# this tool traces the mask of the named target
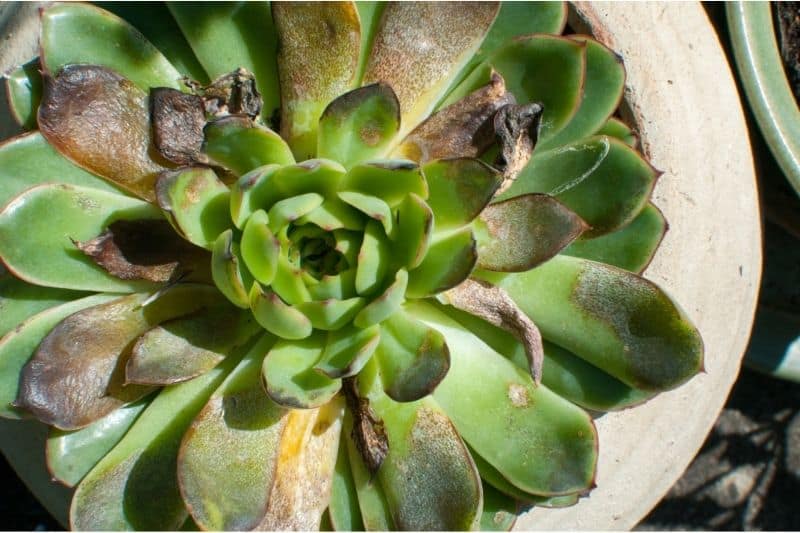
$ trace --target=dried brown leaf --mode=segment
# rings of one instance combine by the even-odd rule
[[[154,142],[163,157],[179,165],[189,165],[206,161],[201,151],[204,138],[203,131],[206,121],[203,98],[195,95],[186,94],[172,88],[153,88],[150,92],[150,108]]]

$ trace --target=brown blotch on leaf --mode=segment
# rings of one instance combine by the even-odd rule
[[[370,474],[374,477],[388,454],[389,446],[388,439],[385,432],[383,421],[377,418],[369,404],[369,399],[359,396],[357,383],[355,377],[344,378],[342,385],[348,408],[353,416],[353,428],[351,436]]]
[[[238,69],[216,79],[208,86],[198,91],[203,101],[205,112],[212,116],[219,117],[230,115],[246,115],[253,119],[259,115],[263,104],[262,98],[256,87],[255,78],[253,74],[243,68]]]
[[[496,139],[500,146],[500,152],[495,161],[494,166],[503,173],[505,180],[496,194],[500,194],[507,189],[529,161],[538,138],[538,131],[543,109],[539,103],[530,103],[523,105],[509,104],[500,108],[494,116],[493,123]]]
[[[501,75],[493,71],[489,83],[458,101],[439,111],[415,128],[405,139],[399,149],[402,154],[421,163],[436,159],[467,157],[478,157],[490,147],[495,139],[494,117],[499,109],[507,105],[516,103],[514,95],[506,91],[505,82]]]
[[[502,289],[480,280],[470,278],[454,288],[443,294],[449,304],[484,320],[511,333],[524,347],[530,368],[530,373],[536,385],[541,382],[544,354],[541,334],[531,319],[523,312],[519,308],[507,293]]]
[[[188,165],[199,162],[205,162],[206,158],[201,152],[204,136],[203,131],[206,121],[203,98],[195,95],[186,94],[172,88],[152,88],[150,94],[150,107],[154,144],[164,158],[180,165]]]
[[[210,257],[207,251],[191,244],[178,236],[166,220],[121,220],[110,224],[105,231],[95,238],[84,242],[72,241],[80,250],[110,274],[120,279],[129,280],[143,280],[159,283],[167,282],[180,272],[192,271],[191,280],[209,279]]]

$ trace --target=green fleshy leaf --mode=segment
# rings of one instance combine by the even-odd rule
[[[203,84],[207,84],[210,80],[182,33],[175,20],[163,2],[138,2],[134,3],[109,1],[99,2],[95,5],[124,19],[142,33],[167,59],[180,73]]]
[[[330,276],[323,276],[318,283],[308,288],[311,299],[320,300],[335,298],[336,299],[346,299],[356,296],[355,284],[356,268],[351,268],[336,275]]]
[[[79,485],[72,500],[69,525],[76,530],[166,530],[179,528],[188,517],[185,504],[180,495],[176,473],[179,443],[194,418],[223,380],[239,361],[245,350],[240,354],[236,354],[202,376],[185,383],[165,388],[148,406],[125,436],[89,473]]]
[[[347,446],[343,441],[339,443],[331,496],[328,512],[332,528],[338,531],[363,531],[364,527],[362,521],[355,484],[349,462]],[[348,438],[345,434],[342,438]]]
[[[491,200],[503,180],[502,175],[481,161],[473,159],[451,159],[429,162],[423,169],[430,191],[429,204],[435,216],[435,225],[437,230],[450,229],[467,224],[475,218]]]
[[[240,312],[227,304],[204,310],[201,314],[170,320],[149,330],[138,339],[133,347],[125,369],[126,382],[149,385],[168,385],[188,380],[204,373],[217,365],[235,348],[245,343],[257,333],[262,331],[250,312]]]
[[[278,165],[266,165],[248,172],[233,184],[230,191],[230,210],[232,219],[237,228],[244,230],[250,216],[262,208],[263,200],[262,196],[272,189],[272,178],[277,170],[282,168]]]
[[[259,285],[254,283],[250,292],[250,306],[254,316],[261,326],[277,336],[286,339],[303,339],[311,335],[313,326],[310,320],[299,310],[286,304],[276,293],[269,289],[263,290]]]
[[[360,328],[365,328],[380,323],[391,316],[399,309],[405,298],[405,294],[408,282],[408,274],[406,270],[400,269],[397,273],[394,281],[381,295],[376,298],[360,311],[353,321],[354,325]]]
[[[351,414],[348,409],[345,414],[341,446],[346,445],[350,467],[353,478],[363,525],[366,531],[392,531],[396,529],[381,484],[373,481],[373,477],[368,470],[352,437],[353,431],[353,422]]]
[[[341,190],[357,192],[377,197],[389,204],[392,208],[397,207],[407,194],[414,193],[424,199],[428,199],[428,188],[425,179],[415,162],[399,160],[386,160],[384,161],[375,161],[357,165],[350,169],[341,186]]]
[[[439,331],[445,338],[451,354],[451,365],[447,375],[434,392],[433,396],[449,415],[461,435],[470,446],[514,485],[532,494],[557,495],[587,490],[593,482],[597,458],[597,434],[590,417],[582,410],[552,392],[543,385],[535,386],[529,374],[503,357],[462,327],[428,305],[417,303],[409,311]]]
[[[307,193],[278,201],[268,211],[269,225],[271,230],[275,232],[279,231],[289,224],[303,217],[321,205],[324,199],[319,193]]]
[[[71,3],[56,5],[43,11],[41,36],[42,64],[47,72],[54,74],[67,64],[87,64],[107,67],[136,84],[141,90],[148,91],[150,87],[169,87],[180,90],[181,75],[158,50],[139,31],[119,17],[89,4]]]
[[[367,224],[365,229],[356,272],[355,285],[356,290],[359,295],[368,295],[380,290],[389,272],[390,262],[392,254],[391,249],[391,243],[383,232],[383,228],[377,220],[370,220]]]
[[[322,406],[331,400],[341,388],[341,381],[331,379],[313,369],[324,351],[326,334],[317,333],[303,340],[279,340],[269,352],[264,360],[262,372],[267,394],[279,404],[298,409],[307,409]]]
[[[553,257],[586,230],[587,226],[583,220],[553,197],[545,194],[527,194],[489,205],[480,215],[480,219],[475,223],[478,242],[478,267],[496,271],[517,272],[529,270]]]
[[[303,161],[313,156],[317,148],[317,130],[319,119],[327,105],[354,85],[361,44],[359,16],[354,3],[306,3],[284,4],[272,3],[272,12],[280,44],[277,57],[281,94],[281,134],[288,142],[297,158]]]
[[[430,206],[421,198],[413,193],[409,193],[397,208],[397,234],[393,236],[393,254],[400,264],[410,269],[419,267],[426,256],[430,245],[434,223],[434,215]]]
[[[232,223],[229,212],[230,196],[229,190],[211,169],[203,167],[181,169],[163,174],[159,179],[157,185],[157,199],[161,208],[165,210],[174,227],[188,240],[194,244],[210,250],[223,232],[230,227]]]
[[[381,338],[375,354],[379,365],[383,387],[388,396],[398,402],[413,402],[430,394],[445,376],[450,365],[449,351],[444,339],[439,332],[416,320],[403,311],[398,311],[381,324]]]
[[[271,487],[274,482],[282,434],[286,425],[286,410],[272,402],[264,392],[260,382],[262,359],[275,340],[269,335],[264,335],[215,392],[192,423],[182,441],[179,455],[177,473],[182,496],[195,522],[205,530],[236,531],[251,530],[258,525],[265,514]]]
[[[210,123],[204,128],[205,138],[203,149],[204,153],[221,165],[226,167],[239,176],[243,176],[250,171],[265,165],[289,165],[294,163],[294,159],[288,146],[278,134],[243,117],[235,116],[229,116]]]
[[[493,487],[484,482],[482,485],[483,495],[483,508],[480,523],[480,529],[483,531],[510,531],[513,527],[516,521],[518,509],[518,505],[516,501],[503,494]]]
[[[355,81],[355,86],[361,86],[364,73],[371,49],[381,16],[386,5],[386,1],[370,1],[364,0],[355,3],[359,16],[361,29],[361,44],[357,74]]]
[[[37,113],[42,94],[43,86],[42,76],[39,72],[40,67],[38,58],[16,68],[6,76],[6,89],[10,111],[15,121],[26,130],[31,130],[37,128]]]
[[[431,113],[463,67],[471,58],[482,42],[498,11],[500,5],[491,3],[464,3],[455,7],[449,4],[422,3],[387,3],[383,10],[365,69],[363,84],[383,82],[391,86],[397,95],[402,113],[400,138],[404,137]]]
[[[301,218],[297,220],[298,225],[311,223],[327,231],[332,231],[343,229],[355,231],[359,231],[364,229],[365,223],[364,218],[359,211],[337,198],[329,198],[320,206]]]
[[[504,496],[513,498],[521,502],[528,503],[532,503],[537,500],[545,497],[531,495],[515,486],[502,476],[502,474],[484,459],[474,449],[468,448],[484,483],[484,488],[488,486],[494,489]]]
[[[438,236],[432,243],[424,259],[418,268],[410,271],[407,292],[409,298],[421,298],[438,293],[456,286],[467,278],[473,270],[477,261],[476,241],[469,226],[451,233]]]
[[[327,343],[320,359],[314,368],[332,379],[348,377],[358,374],[374,352],[380,339],[380,329],[377,325],[362,329],[358,327],[348,326],[328,333]]]
[[[632,387],[644,390],[665,390],[673,388],[688,380],[702,368],[703,344],[698,332],[682,312],[661,289],[651,282],[639,276],[617,268],[574,257],[558,256],[536,269],[523,273],[498,276],[495,280],[535,322],[545,338],[565,348]],[[565,324],[573,325],[567,331]]]
[[[108,302],[118,296],[112,295],[95,295],[76,300],[44,310],[28,318],[19,324],[17,328],[0,339],[0,416],[7,418],[21,418],[24,412],[12,406],[17,396],[19,388],[20,374],[24,366],[33,355],[40,343],[55,326],[63,319],[83,309]]]
[[[265,205],[270,205],[279,200],[307,193],[319,193],[328,199],[335,194],[346,171],[342,165],[335,161],[323,159],[311,159],[281,169],[272,179],[272,183],[269,190],[264,190],[262,198]]]
[[[285,252],[289,248],[289,244],[284,242],[282,248],[283,252],[278,259],[278,267],[276,271],[276,275],[270,287],[284,300],[290,304],[295,304],[310,301],[311,297],[307,284],[309,275],[295,265],[289,262]]]
[[[315,301],[303,302],[296,304],[295,308],[308,317],[314,328],[322,330],[337,330],[353,320],[353,318],[363,307],[365,303],[365,298],[355,297],[345,300],[331,299]]]
[[[0,145],[0,204],[3,205],[25,190],[36,185],[56,182],[67,185],[76,185],[125,194],[109,182],[87,172],[60,155],[42,136],[40,132],[32,132],[8,140]]]
[[[378,221],[383,225],[385,234],[391,237],[394,224],[394,218],[392,214],[391,209],[387,203],[377,197],[366,195],[356,192],[341,192],[337,194],[343,201],[357,209],[369,217]]]
[[[536,35],[519,39],[497,50],[469,75],[448,97],[443,105],[447,105],[460,99],[489,82],[492,67],[504,78],[507,90],[512,93],[520,104],[537,102],[543,105],[544,111],[541,119],[538,139],[542,142],[562,129],[573,117],[579,106],[585,77],[586,45],[567,38],[547,35]]]
[[[604,125],[617,108],[622,98],[625,80],[625,70],[621,57],[612,50],[593,39],[583,36],[571,36],[570,38],[586,44],[586,71],[582,97],[576,113],[565,127],[553,136],[545,139],[536,146],[536,150],[543,151],[575,141],[593,134]]]
[[[620,140],[634,149],[638,143],[637,135],[624,122],[612,116],[597,132],[597,135],[604,135],[616,138]]]
[[[150,283],[121,280],[110,275],[79,250],[71,241],[87,241],[102,233],[109,223],[119,220],[157,219],[162,217],[157,208],[140,200],[100,190],[69,185],[41,185],[28,190],[7,204],[0,214],[0,257],[13,275],[33,284],[79,290],[127,292],[153,287]]]
[[[656,252],[668,228],[667,222],[658,208],[650,202],[633,221],[617,231],[592,239],[579,239],[563,250],[562,254],[588,259],[618,267],[640,274],[649,264]]]
[[[476,526],[481,514],[482,498],[479,474],[466,447],[453,424],[439,405],[431,396],[412,403],[397,403],[383,393],[375,364],[370,364],[359,377],[360,389],[366,393],[371,407],[384,425],[390,448],[377,474],[395,525],[402,530],[471,530]]]
[[[497,200],[501,200],[533,192],[550,194],[576,213],[591,226],[583,237],[594,237],[614,231],[633,220],[645,206],[651,194],[658,172],[638,153],[617,139],[606,137],[596,137],[536,155],[508,189]]]
[[[280,249],[280,242],[268,227],[269,217],[263,210],[259,210],[249,218],[243,232],[241,242],[241,254],[248,269],[256,280],[265,286],[270,284],[275,277]]]
[[[8,274],[1,274],[0,279],[0,338],[9,332],[25,320],[38,313],[61,304],[87,296],[87,293],[32,285],[19,280]]]
[[[47,440],[46,449],[47,466],[53,478],[69,487],[77,485],[90,470],[118,443],[133,424],[149,402],[145,399],[118,409],[90,425],[80,430],[68,432],[52,428]]]
[[[400,126],[400,107],[393,90],[386,84],[379,83],[356,89],[336,98],[324,111],[320,119],[317,143],[317,156],[337,160],[347,168],[364,161],[383,157],[397,134]]]
[[[233,242],[233,232],[229,229],[220,234],[212,249],[211,271],[215,285],[230,302],[239,307],[246,308],[250,306],[250,298],[246,288],[250,281],[250,275],[240,256],[237,244]]]
[[[254,74],[258,88],[264,103],[261,115],[268,119],[279,106],[279,95],[276,58],[277,39],[268,2],[168,2],[167,6],[203,68],[212,80],[229,73],[240,66]]]

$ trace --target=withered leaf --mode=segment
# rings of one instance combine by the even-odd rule
[[[399,155],[421,163],[436,159],[471,157],[477,157],[490,147],[495,138],[495,132],[493,119],[498,110],[505,105],[516,103],[514,95],[507,91],[502,76],[493,71],[489,83],[458,101],[434,114],[414,129],[403,141],[397,151]]]
[[[188,165],[205,161],[201,151],[204,138],[203,131],[206,121],[203,98],[195,95],[186,94],[174,89],[158,87],[150,90],[150,109],[154,143],[163,157],[179,165]]]
[[[351,435],[367,468],[372,476],[376,474],[388,454],[389,446],[383,423],[375,414],[371,408],[368,399],[359,395],[356,377],[343,378],[342,386],[348,407],[353,417],[353,429]]]
[[[210,255],[208,251],[193,245],[179,236],[166,220],[151,220],[122,220],[114,222],[100,235],[89,241],[74,243],[80,250],[110,274],[123,280],[144,280],[159,283],[167,282],[179,273],[192,271],[188,278],[195,281],[210,280]]]
[[[54,76],[45,75],[43,96],[38,115],[39,128],[46,140],[61,153],[83,168],[95,173],[149,201],[154,199],[153,187],[159,173],[167,169],[170,163],[160,156],[151,140],[150,113],[147,94],[127,79],[104,67],[89,65],[67,65]]]
[[[256,87],[255,76],[244,68],[240,68],[216,79],[211,84],[200,91],[204,107],[206,113],[218,117],[229,115],[247,115],[252,119],[259,115],[263,102],[262,98]]]
[[[538,138],[539,125],[544,108],[536,102],[523,105],[509,104],[500,108],[494,116],[493,123],[496,138],[500,146],[500,151],[495,162],[495,167],[503,173],[505,181],[496,194],[499,194],[508,188],[516,177],[528,163]]]

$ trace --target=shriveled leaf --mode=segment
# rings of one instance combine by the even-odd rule
[[[318,157],[332,159],[340,162],[348,168],[355,164],[371,159],[378,159],[384,156],[399,131],[400,123],[400,107],[395,94],[391,87],[383,83],[377,83],[350,91],[333,100],[325,109],[320,118],[316,153]]]
[[[330,501],[333,476],[342,426],[344,403],[341,398],[335,398],[318,409],[310,410],[294,410],[289,413],[286,427],[282,435],[277,468],[275,475],[276,481],[270,492],[266,515],[256,529],[260,531],[279,530],[318,530],[322,516]]]
[[[218,118],[230,115],[236,115],[254,120],[259,116],[262,108],[263,102],[256,86],[255,76],[245,68],[240,67],[235,70],[217,78],[209,85],[197,91],[202,95],[203,106],[207,114]]]
[[[257,526],[266,513],[271,488],[276,481],[282,435],[287,425],[287,411],[271,401],[260,386],[260,369],[263,356],[273,342],[271,336],[265,335],[215,392],[194,420],[183,438],[178,458],[177,474],[182,496],[194,521],[204,530],[235,531],[250,530]]]
[[[37,124],[37,112],[41,99],[43,82],[39,70],[40,66],[38,58],[16,68],[6,76],[6,89],[10,111],[15,121],[26,130],[36,129]]]
[[[81,482],[74,495],[70,515],[70,526],[76,530],[166,530],[179,528],[185,521],[188,515],[179,491],[176,473],[179,446],[183,436],[194,418],[243,354],[235,354],[220,365],[194,380],[164,389],[148,406],[125,436],[89,473]]]
[[[525,273],[511,274],[495,280],[538,325],[545,338],[567,349],[632,387],[647,390],[664,390],[674,388],[694,376],[703,365],[703,344],[698,332],[685,315],[667,295],[653,283],[637,275],[606,265],[568,256],[558,256],[538,268]],[[580,322],[581,328],[566,331],[562,324]]]
[[[268,353],[264,361],[262,372],[267,393],[276,403],[298,409],[309,409],[322,406],[331,400],[341,388],[341,381],[331,379],[321,373],[313,370],[322,355],[326,337],[324,333],[317,332],[304,340],[279,340]]]
[[[289,165],[294,163],[294,159],[288,146],[278,134],[271,130],[255,123],[248,118],[239,116],[232,116],[222,118],[208,124],[205,129],[205,142],[203,148],[204,153],[215,162],[229,169],[237,175],[242,176],[248,172],[259,167],[272,164]]]
[[[396,149],[394,155],[422,163],[437,159],[460,158],[475,158],[482,154],[494,141],[493,115],[502,107],[515,101],[513,95],[506,91],[504,80],[499,74],[492,72],[489,83],[432,115],[413,130],[408,135]]]
[[[123,437],[147,405],[147,399],[132,404],[120,407],[99,420],[80,430],[74,431],[64,431],[53,428],[47,440],[46,451],[47,465],[52,477],[68,487],[74,487]]]
[[[477,2],[453,4],[441,3],[397,3],[386,4],[381,16],[365,71],[363,83],[368,84],[381,81],[391,86],[397,95],[402,113],[400,134],[402,138],[427,117],[447,91],[461,69],[469,60],[481,44],[499,9],[497,3]]]
[[[233,68],[242,67],[254,74],[259,92],[264,102],[262,114],[265,119],[269,119],[280,104],[276,58],[277,39],[268,2],[168,2],[168,7],[199,61],[212,80],[229,73]]]
[[[490,205],[481,212],[479,220],[476,224],[476,231],[478,242],[478,267],[495,271],[518,272],[529,270],[553,257],[588,229],[586,223],[577,215],[553,197],[545,194],[527,194]]]
[[[434,240],[420,266],[409,272],[409,281],[407,291],[408,296],[412,298],[420,298],[435,294],[454,287],[469,277],[475,266],[478,258],[476,247],[476,241],[469,226]]]
[[[288,142],[299,161],[313,157],[317,147],[317,132],[318,122],[325,108],[334,98],[344,93],[354,84],[361,44],[359,17],[354,4],[349,2],[327,3],[271,3],[279,44],[277,57],[281,94],[281,134]]]
[[[341,378],[356,375],[371,357],[380,339],[380,329],[377,325],[363,329],[351,326],[328,332],[327,341],[321,358],[313,368],[331,378]]]
[[[418,166],[411,161],[399,160],[384,160],[359,164],[349,170],[341,186],[341,190],[358,192],[380,198],[394,208],[410,193],[414,193],[424,199],[428,199],[428,188],[424,178]]]
[[[67,185],[42,185],[30,189],[9,202],[0,213],[0,257],[9,271],[17,277],[35,284],[81,290],[125,292],[152,287],[150,283],[121,280],[112,276],[76,248],[72,241],[89,241],[105,230],[110,221],[158,219],[162,217],[157,208],[140,200],[96,189]]]
[[[378,472],[388,453],[389,445],[383,420],[376,415],[370,404],[369,398],[359,390],[359,384],[356,378],[351,377],[343,380],[343,391],[352,420],[352,428],[350,436],[366,469],[372,477]]]
[[[65,66],[75,64],[94,65],[112,70],[120,76],[130,80],[145,92],[151,87],[163,86],[179,89],[181,75],[165,57],[139,31],[122,19],[102,9],[83,3],[66,3],[52,6],[41,12],[42,32],[40,42],[42,53],[42,65],[48,74],[53,75]]]
[[[60,155],[42,136],[40,132],[31,132],[10,139],[0,144],[0,204],[4,205],[15,196],[27,189],[40,184],[56,182],[69,185],[76,185],[104,190],[111,192],[120,192],[120,190],[109,182],[85,171]]]
[[[122,76],[105,67],[90,65],[70,65],[44,78],[44,90],[38,117],[40,131],[51,145],[76,164],[149,201],[155,199],[154,185],[159,173],[166,170],[168,162],[159,156],[153,146],[147,93]]]
[[[535,154],[530,163],[517,178],[512,186],[497,198],[501,200],[532,192],[550,194],[578,215],[591,227],[583,237],[596,237],[618,229],[634,219],[646,205],[659,174],[641,155],[617,139],[603,136],[583,140],[554,150]]]
[[[7,418],[22,418],[24,412],[13,406],[18,394],[20,382],[20,373],[27,362],[33,355],[40,343],[59,322],[69,316],[83,309],[105,303],[117,297],[113,295],[95,295],[79,299],[43,310],[19,323],[16,328],[8,333],[0,339],[0,416]]]
[[[494,166],[501,171],[506,180],[500,190],[505,190],[529,162],[535,145],[538,139],[538,135],[543,109],[539,103],[530,103],[522,105],[509,104],[500,108],[493,118],[494,131],[500,147]]]
[[[434,392],[433,397],[444,409],[466,442],[513,484],[527,492],[545,495],[555,495],[584,490],[593,482],[597,458],[597,434],[590,417],[582,410],[552,392],[543,385],[536,387],[528,374],[503,357],[462,327],[428,305],[418,303],[413,306],[414,315],[440,331],[450,348],[451,365],[447,375]]]
[[[639,214],[635,219],[617,231],[591,239],[578,239],[564,249],[562,253],[572,256],[585,258],[619,267],[633,272],[640,273],[647,267],[655,254],[669,226],[660,210],[650,202]]]
[[[423,169],[430,191],[429,204],[434,214],[436,230],[451,229],[468,223],[478,216],[491,200],[503,181],[501,174],[494,169],[479,160],[466,158],[433,161],[425,165]]]
[[[210,168],[198,168],[185,168],[163,173],[158,180],[156,191],[158,204],[166,212],[172,223],[185,239],[198,246],[208,249],[212,248],[219,235],[232,226],[229,210],[229,190]]]
[[[328,512],[332,526],[338,531],[364,531],[353,474],[350,467],[346,441],[346,425],[343,425],[343,434],[339,441],[336,463],[332,483],[331,497]]]
[[[135,294],[77,312],[62,320],[44,339],[20,374],[20,387],[16,405],[30,412],[42,421],[61,429],[79,429],[101,418],[120,406],[140,398],[150,391],[149,387],[124,385],[123,371],[129,344],[154,325],[169,319],[197,311],[219,299],[218,293],[209,286],[179,284],[145,307],[141,307],[148,294]]]
[[[311,334],[313,327],[311,321],[299,310],[285,303],[278,294],[269,289],[264,290],[257,284],[253,284],[250,293],[250,306],[257,321],[266,329],[279,337],[286,339],[304,339]]]
[[[405,294],[408,282],[408,272],[404,269],[400,269],[396,274],[393,283],[387,287],[385,291],[360,310],[353,320],[353,324],[357,327],[364,328],[380,323],[389,317],[398,310],[405,299]]]
[[[27,319],[40,312],[56,306],[89,295],[82,292],[31,285],[6,273],[0,275],[0,338]]]
[[[237,310],[227,304],[204,310],[197,314],[167,321],[151,329],[137,339],[125,368],[125,382],[147,385],[167,385],[188,380],[204,373],[217,365],[235,348],[245,343],[261,330],[250,313]]]
[[[150,115],[153,131],[153,141],[161,156],[174,163],[181,165],[190,165],[201,161],[201,151],[204,138],[203,129],[206,123],[203,101],[199,96],[184,93],[174,89],[159,87],[150,89]]]
[[[210,258],[207,252],[189,243],[178,236],[166,220],[122,220],[112,223],[98,236],[88,241],[76,243],[77,248],[114,277],[124,280],[143,280],[162,283],[174,278],[177,274],[191,272],[190,278],[194,280],[210,280],[209,268]]]
[[[397,229],[396,234],[392,236],[393,254],[401,265],[409,269],[418,268],[425,258],[430,246],[435,221],[432,209],[422,198],[413,193],[409,193],[400,204],[397,209]]]

